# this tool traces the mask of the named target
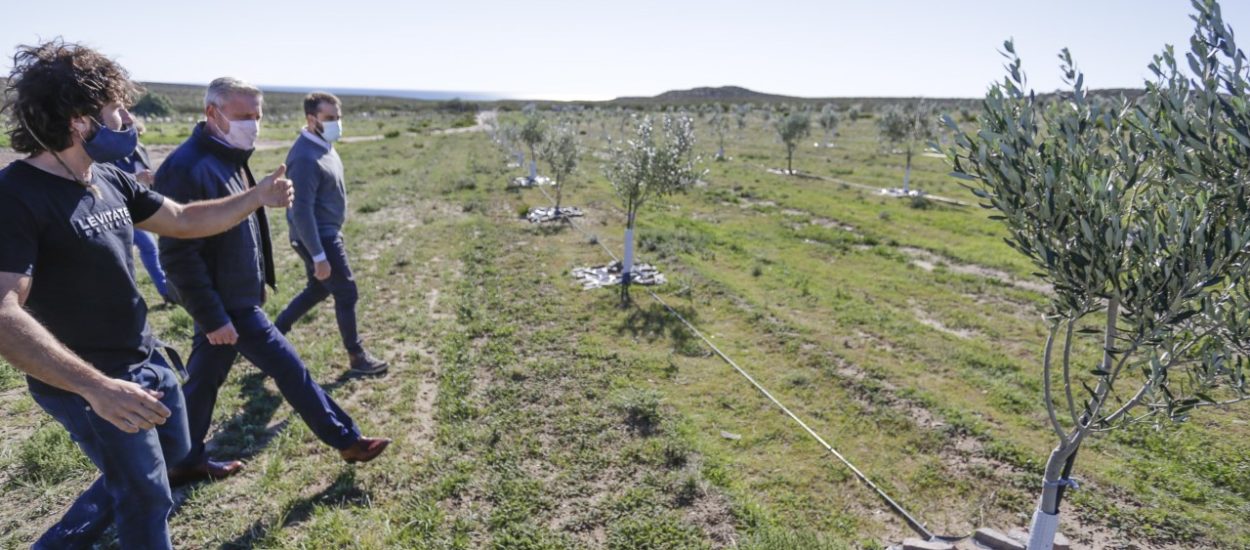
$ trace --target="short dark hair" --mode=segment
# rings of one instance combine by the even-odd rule
[[[341,105],[339,98],[333,94],[326,92],[318,92],[311,92],[306,96],[303,103],[305,115],[316,115],[321,104],[326,103],[330,103],[336,105]]]
[[[12,148],[20,153],[35,154],[46,150],[59,151],[69,148],[73,142],[69,123],[73,119],[85,115],[96,116],[107,104],[119,101],[127,105],[133,103],[140,90],[130,79],[125,69],[101,53],[80,44],[66,42],[59,38],[36,46],[19,45],[5,89],[6,101],[0,111],[7,111],[11,120],[10,139]]]

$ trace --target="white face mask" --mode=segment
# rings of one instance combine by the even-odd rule
[[[244,150],[250,150],[254,148],[260,131],[260,125],[258,120],[230,120],[224,114],[219,112],[223,119],[227,120],[228,130],[223,140],[233,148]]]
[[[342,124],[340,119],[335,121],[322,121],[321,123],[323,128],[321,133],[323,138],[328,142],[332,143],[338,141],[342,135]]]

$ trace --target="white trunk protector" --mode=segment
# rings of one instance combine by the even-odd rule
[[[622,265],[622,273],[625,274],[632,273],[633,267],[634,245],[634,238],[633,229],[627,229],[625,233],[625,240],[624,257]]]
[[[1028,546],[1028,550],[1052,550],[1055,537],[1058,530],[1059,517],[1058,514],[1049,514],[1042,511],[1039,507],[1034,514],[1029,532],[1030,536]]]

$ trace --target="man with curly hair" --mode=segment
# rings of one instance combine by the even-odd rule
[[[223,233],[265,206],[289,208],[294,192],[282,166],[242,194],[182,205],[143,186],[110,163],[135,151],[137,136],[127,107],[137,92],[124,68],[91,48],[56,40],[38,46],[19,46],[7,84],[11,147],[30,156],[0,169],[0,349],[0,356],[28,376],[28,386],[36,403],[62,425],[102,474],[35,544],[34,548],[90,548],[112,522],[122,548],[172,548],[167,523],[173,504],[166,469],[184,457],[191,445],[182,392],[147,323],[147,308],[135,284],[132,250],[135,228],[183,239]]]

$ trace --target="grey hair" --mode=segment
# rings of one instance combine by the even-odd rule
[[[233,77],[220,77],[212,81],[209,85],[205,95],[205,106],[211,105],[222,107],[228,98],[234,94],[244,94],[253,97],[262,96],[262,91],[254,85]]]

